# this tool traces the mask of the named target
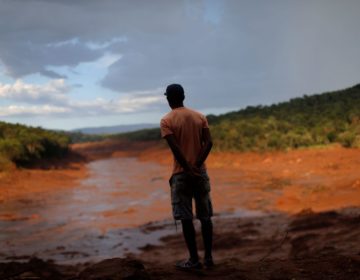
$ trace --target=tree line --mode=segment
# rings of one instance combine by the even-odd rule
[[[288,101],[268,106],[250,106],[242,110],[218,116],[208,116],[216,148],[222,150],[271,150],[288,149],[318,145],[324,145],[334,143],[340,143],[345,147],[360,147],[360,84],[343,90],[295,98]]]
[[[40,159],[57,157],[59,158],[65,155],[68,151],[70,141],[70,137],[64,133],[60,132],[43,129],[39,127],[31,127],[19,124],[12,124],[0,121],[0,170],[6,168],[9,164],[14,163],[18,166],[26,165],[35,159]]]
[[[250,151],[279,150],[290,149],[335,143],[339,143],[345,147],[360,147],[360,84],[347,89],[308,96],[307,95],[269,106],[249,106],[244,109],[216,116],[212,115],[207,115],[216,150]],[[160,139],[160,129],[147,129],[134,132],[118,134],[111,137],[143,141]]]

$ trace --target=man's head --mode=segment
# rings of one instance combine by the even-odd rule
[[[166,96],[170,107],[173,108],[179,107],[183,106],[183,102],[185,98],[184,91],[183,87],[179,84],[172,84],[167,86],[166,91],[164,94]]]

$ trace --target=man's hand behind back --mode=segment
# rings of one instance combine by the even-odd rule
[[[192,177],[194,178],[199,177],[201,177],[201,172],[200,168],[194,165],[190,165],[188,169],[187,171],[186,169],[186,173]]]

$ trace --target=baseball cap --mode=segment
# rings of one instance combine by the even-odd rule
[[[173,96],[184,97],[184,91],[183,87],[179,84],[171,84],[167,86],[166,91],[164,94],[166,96]]]

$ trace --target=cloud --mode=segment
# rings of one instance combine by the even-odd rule
[[[16,105],[11,105],[4,107],[0,107],[0,116],[3,117],[7,117],[22,116],[26,117],[28,116],[49,115],[56,115],[63,114],[67,113],[71,111],[69,108],[49,105],[28,106]]]
[[[74,115],[81,115],[85,116],[90,115],[109,115],[129,113],[137,113],[153,109],[154,110],[159,107],[159,105],[163,103],[163,97],[156,95],[140,94],[138,95],[127,95],[117,98],[118,99],[107,100],[100,98],[94,100],[83,102],[85,101],[77,102],[69,102],[69,108],[71,108]]]
[[[0,107],[0,116],[4,117],[35,116],[47,115],[52,116],[74,117],[83,116],[100,116],[135,113],[152,110],[156,110],[165,102],[163,97],[160,93],[161,89],[125,93],[117,98],[108,100],[101,98],[97,98],[90,100],[80,101],[72,99],[65,92],[69,90],[63,80],[54,80],[42,85],[27,84],[18,79],[13,85],[4,85],[0,84],[0,97],[21,101],[21,103],[29,103],[22,105],[13,105]],[[46,103],[32,106],[31,103]]]
[[[158,32],[168,29],[168,25],[163,25],[158,9],[160,5],[164,11],[175,11],[179,4],[175,1],[157,1],[153,3],[149,1],[117,1],[113,0],[103,1],[55,1],[33,0],[25,1],[15,0],[11,1],[5,0],[0,0],[0,34],[1,38],[0,49],[0,59],[4,66],[7,74],[16,79],[34,73],[39,73],[51,78],[59,78],[55,72],[46,70],[46,66],[75,66],[80,63],[94,61],[101,57],[105,51],[116,46],[120,47],[126,42],[127,34],[141,30],[158,30]]]
[[[70,89],[65,83],[63,79],[52,80],[47,83],[40,85],[26,83],[19,79],[13,84],[4,84],[0,83],[0,98],[3,98],[22,102],[29,103],[43,103],[50,102],[58,104],[63,103],[68,99],[66,95]]]
[[[110,102],[106,105],[106,109],[112,112],[120,113],[124,113],[139,112],[144,110],[148,111],[155,110],[160,104],[164,103],[164,97],[159,94],[138,93],[140,94],[129,94],[117,99]]]
[[[0,45],[0,58],[5,68],[5,72],[10,76],[16,78],[23,77],[30,74],[39,73],[50,78],[65,78],[65,76],[57,74],[56,72],[47,70],[47,66],[75,66],[82,62],[92,61],[102,56],[102,51],[98,49],[92,49],[84,44],[79,43],[77,44],[51,45],[34,42],[3,41]]]
[[[360,60],[356,50],[360,47],[360,19],[354,11],[360,9],[360,2],[350,1],[341,3],[318,0],[310,2],[225,1],[212,23],[208,19],[214,11],[206,13],[206,1],[193,5],[184,4],[174,13],[167,31],[162,34],[152,30],[145,29],[128,35],[126,44],[113,47],[114,51],[121,51],[122,57],[109,67],[109,72],[102,82],[103,86],[115,91],[124,91],[159,87],[174,82],[182,83],[186,91],[188,104],[200,109],[212,107],[233,107],[238,108],[256,104],[268,104],[285,100],[292,97],[346,87],[359,82]]]
[[[95,102],[104,111],[116,112],[115,108],[124,108],[128,110],[153,110],[157,100],[139,96],[130,92],[159,88],[173,82],[182,83],[186,91],[188,104],[199,109],[227,107],[239,108],[252,104],[266,104],[285,100],[295,96],[344,87],[359,82],[360,61],[358,53],[360,46],[360,18],[358,14],[360,2],[355,0],[343,1],[316,0],[312,1],[242,1],[238,0],[216,1],[209,0],[199,1],[156,0],[122,1],[112,0],[96,1],[0,0],[0,59],[8,75],[15,78],[20,78],[29,74],[38,73],[52,79],[67,78],[65,74],[56,72],[56,66],[74,68],[81,63],[97,61],[107,53],[113,58],[102,62],[109,70],[100,83],[103,87],[119,93],[119,98],[112,102],[99,100]],[[99,112],[91,103],[79,105],[66,104],[72,109],[77,108],[80,112]],[[139,108],[132,103],[139,97]],[[143,105],[140,100],[148,100]]]

